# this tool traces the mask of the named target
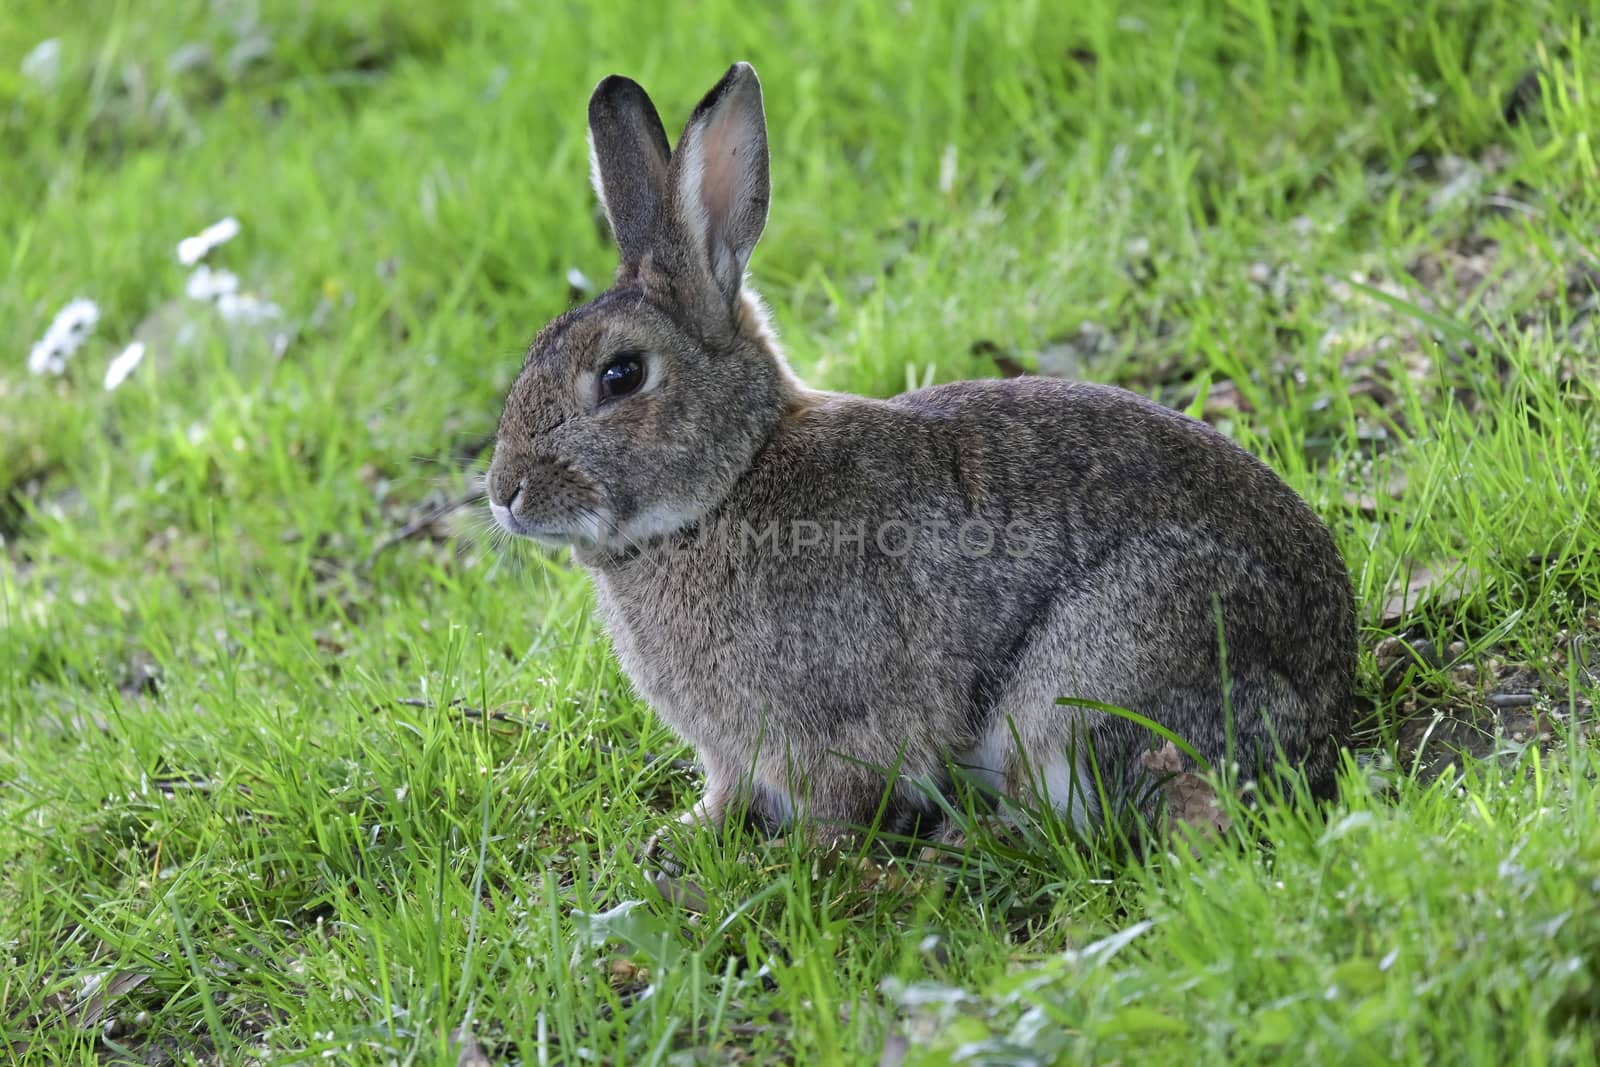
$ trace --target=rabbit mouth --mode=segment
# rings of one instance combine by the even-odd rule
[[[500,527],[513,535],[530,539],[554,547],[564,547],[586,540],[583,532],[563,530],[553,525],[532,523],[520,517],[507,506],[491,502],[490,507],[491,516]]]
[[[677,532],[698,517],[698,511],[685,505],[657,504],[619,521],[605,505],[576,507],[575,512],[556,521],[536,522],[513,511],[515,495],[507,505],[491,501],[489,505],[492,518],[501,528],[516,536],[530,539],[552,547],[576,547],[586,549],[630,550],[639,548],[657,539]]]

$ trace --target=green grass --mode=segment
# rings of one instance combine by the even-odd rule
[[[20,1062],[457,1062],[450,1034],[463,1027],[495,1062],[879,1062],[1033,1062],[1596,1063],[1600,1019],[1600,756],[1591,740],[1600,629],[1600,314],[1600,51],[1586,3],[1216,1],[1188,4],[701,5],[695,15],[612,3],[10,3],[0,30],[0,1053]],[[679,839],[697,901],[671,903],[629,853],[694,795],[693,777],[646,753],[686,758],[611,663],[584,578],[563,559],[488,545],[481,518],[452,539],[413,538],[372,553],[430,502],[463,493],[528,338],[573,299],[567,273],[604,280],[614,260],[587,185],[583,104],[599,76],[622,70],[648,86],[672,129],[735,57],[762,72],[772,128],[774,209],[753,268],[798,368],[816,384],[886,395],[916,382],[995,374],[1000,361],[1125,384],[1208,416],[1279,469],[1333,527],[1357,583],[1374,728],[1326,817],[1280,808],[1236,812],[1235,842],[1133,857],[1108,844],[1077,848],[1049,827],[931,862],[817,855],[738,835]],[[244,231],[211,258],[283,310],[281,356],[269,329],[228,327],[185,297],[175,242],[229,213]],[[96,300],[101,322],[60,379],[27,374],[27,349],[73,296]],[[1393,617],[1384,602],[1417,566],[1449,564],[1469,577]],[[1537,673],[1533,745],[1495,706],[1513,665]],[[101,387],[106,363],[137,336],[149,355],[121,389]],[[54,81],[21,73],[24,55],[59,37]],[[1465,756],[1417,754],[1418,737],[1473,736]]]

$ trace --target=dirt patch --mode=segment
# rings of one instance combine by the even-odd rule
[[[1508,658],[1498,649],[1470,658],[1463,643],[1455,642],[1441,650],[1426,638],[1386,638],[1373,650],[1385,693],[1393,709],[1395,752],[1400,765],[1428,780],[1465,758],[1481,760],[1520,755],[1529,744],[1547,747],[1563,743],[1571,731],[1592,732],[1596,723],[1595,693],[1600,693],[1600,618],[1595,618],[1579,633],[1564,633],[1543,666]]]

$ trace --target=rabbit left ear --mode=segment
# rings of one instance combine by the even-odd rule
[[[738,298],[748,260],[763,231],[770,199],[768,143],[760,82],[752,66],[742,62],[734,65],[696,107],[672,156],[670,170],[671,194],[677,221],[721,298],[730,306]]]
[[[649,250],[655,236],[665,198],[670,152],[665,132],[654,105],[641,86],[626,77],[615,75],[603,79],[592,93],[588,107],[591,179],[606,213],[625,264],[637,263]]]

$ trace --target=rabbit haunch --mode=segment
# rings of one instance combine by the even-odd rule
[[[1282,762],[1302,770],[1316,794],[1330,793],[1353,711],[1355,617],[1347,573],[1328,531],[1303,501],[1265,466],[1209,427],[1120,389],[1041,378],[952,383],[884,400],[810,390],[791,373],[743,272],[766,220],[769,182],[761,88],[752,69],[738,64],[706,95],[671,151],[653,105],[636,83],[615,76],[600,83],[590,102],[593,175],[623,257],[612,289],[541,332],[507,398],[488,481],[492,514],[510,531],[570,546],[593,578],[601,611],[623,669],[652,708],[694,748],[707,773],[703,799],[685,818],[714,824],[738,808],[769,824],[851,825],[871,821],[886,793],[895,823],[928,810],[962,768],[1004,796],[1042,800],[1082,822],[1100,815],[1102,790],[1117,805],[1154,796],[1138,755],[1153,739],[1125,717],[1056,702],[1063,696],[1132,710],[1175,732],[1213,763],[1232,757],[1248,776]],[[880,529],[895,522],[916,526],[907,550],[890,551],[873,536],[785,545],[725,531]],[[931,528],[1012,531],[1030,550],[973,552],[954,536],[924,536]]]

